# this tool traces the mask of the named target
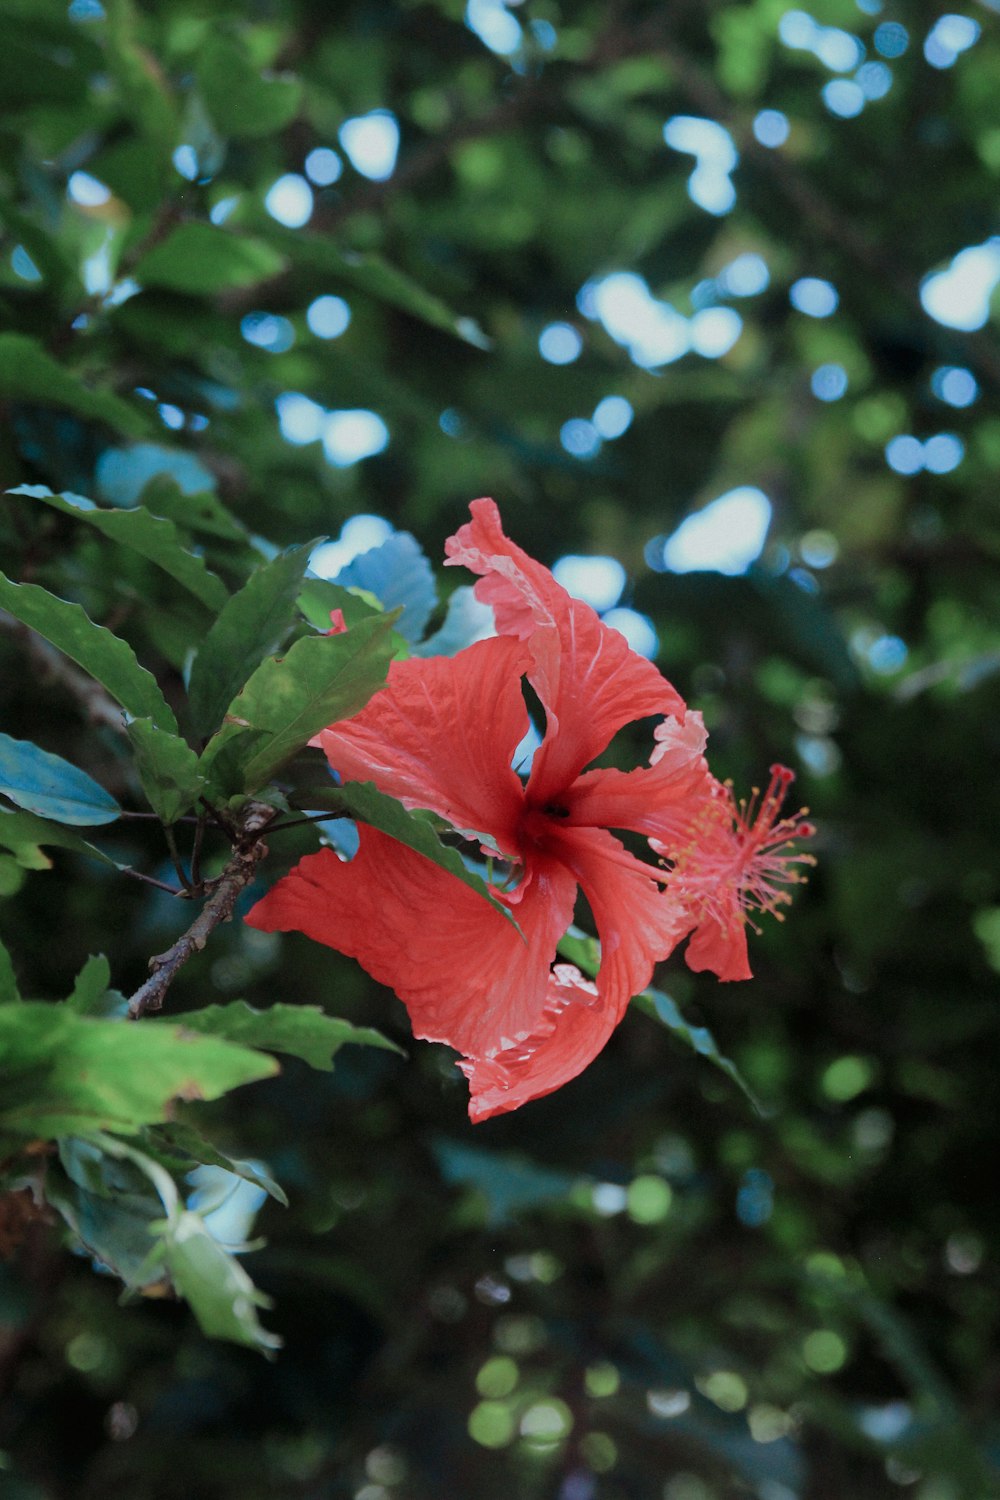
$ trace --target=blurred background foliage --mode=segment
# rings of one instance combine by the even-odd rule
[[[989,302],[1000,277],[1000,6],[971,0],[956,14],[923,0],[751,0],[639,0],[161,1],[3,0],[0,57],[0,470],[7,486],[32,483],[174,518],[230,583],[260,550],[329,537],[328,573],[396,530],[413,532],[434,564],[474,495],[493,494],[515,539],[606,612],[707,717],[715,772],[748,789],[774,759],[788,762],[820,828],[816,877],[787,922],[753,942],[754,982],[725,988],[674,963],[660,981],[692,1022],[707,1024],[764,1104],[758,1115],[732,1084],[636,1009],[589,1072],[550,1098],[471,1130],[463,1085],[443,1049],[410,1041],[401,1006],[350,962],[294,936],[280,941],[229,924],[178,978],[168,1013],[228,1000],[308,1002],[388,1034],[409,1054],[348,1047],[328,1074],[287,1058],[280,1075],[199,1110],[198,1122],[221,1150],[274,1174],[291,1201],[262,1208],[247,1269],[276,1304],[264,1321],[285,1340],[277,1359],[205,1338],[183,1303],[131,1301],[11,1196],[2,1216],[0,1486],[16,1500],[349,1497],[355,1500],[730,1500],[986,1499],[1000,1493],[996,1076],[1000,931],[998,743],[1000,350]],[[174,900],[57,847],[46,870],[0,852],[1,922],[25,993],[55,999],[98,949],[126,992],[182,928]],[[75,599],[132,643],[169,692],[211,616],[149,561],[65,516],[9,497],[0,512],[4,570]],[[3,729],[63,754],[128,800],[119,734],[87,715],[79,684],[13,627],[0,632]],[[120,859],[169,877],[161,836],[131,824],[115,836]],[[269,880],[317,841],[305,828],[272,840]]]

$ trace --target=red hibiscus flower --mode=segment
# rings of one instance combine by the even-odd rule
[[[296,930],[356,958],[375,979],[394,989],[409,1011],[415,1035],[456,1048],[471,1089],[470,1116],[478,1121],[550,1092],[581,1072],[605,1044],[634,995],[648,985],[655,965],[692,931],[688,962],[728,978],[746,977],[746,909],[776,906],[797,873],[787,842],[806,825],[776,822],[780,791],[773,783],[759,815],[736,806],[705,766],[705,727],[656,668],[504,535],[495,503],[484,498],[471,504],[472,519],[446,544],[447,561],[479,574],[476,596],[493,607],[498,635],[448,657],[393,662],[386,685],[356,717],[323,730],[317,740],[344,781],[369,780],[411,809],[428,809],[499,854],[509,873],[492,891],[514,916],[520,930],[445,870],[372,828],[361,828],[359,853],[347,863],[328,848],[305,858],[247,916],[251,925],[266,930]],[[553,963],[558,942],[572,921],[578,888],[584,892],[601,942],[601,965],[594,983],[569,964]],[[585,770],[626,723],[662,715],[649,765],[632,771]],[[529,723],[521,683],[526,676],[546,712],[546,731],[525,785],[511,765]],[[643,833],[666,863],[648,865],[628,852],[611,828]]]

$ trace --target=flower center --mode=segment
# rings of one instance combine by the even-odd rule
[[[690,900],[706,915],[715,915],[723,920],[735,896],[741,916],[758,930],[748,915],[752,911],[768,912],[783,921],[782,907],[793,900],[787,887],[803,883],[807,879],[799,867],[816,864],[813,856],[798,849],[795,841],[813,836],[816,828],[802,817],[807,808],[795,817],[779,818],[781,804],[795,774],[784,766],[774,765],[763,798],[756,789],[749,799],[737,802],[730,787],[720,788],[720,794],[688,832],[688,843],[676,856],[670,888]]]

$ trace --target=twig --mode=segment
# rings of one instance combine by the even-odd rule
[[[184,898],[189,894],[186,890],[175,887],[154,877],[148,875],[129,866],[119,866],[120,872],[128,876],[167,892],[172,896]]]
[[[201,815],[196,821],[196,827],[193,841],[190,866],[192,883],[196,889],[200,889],[202,885],[201,868],[201,855],[203,838],[206,824],[205,816]]]
[[[164,824],[164,835],[173,866],[182,886],[189,891],[193,889],[193,882],[188,876],[185,870],[181,859],[172,827]]]
[[[324,821],[339,820],[350,817],[349,813],[345,811],[340,812],[330,811],[322,813],[308,815],[289,821],[272,824],[269,830],[269,834],[311,824],[320,823]]]
[[[215,928],[231,918],[240,894],[254,880],[257,864],[268,852],[260,836],[276,815],[275,808],[263,803],[251,803],[244,814],[239,837],[230,860],[202,910],[189,927],[167,951],[150,959],[151,975],[130,999],[128,1009],[130,1020],[161,1009],[168,988],[182,966],[196,953],[201,951]]]

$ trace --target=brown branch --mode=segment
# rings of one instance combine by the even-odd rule
[[[160,1010],[169,987],[181,967],[196,953],[202,951],[215,927],[231,918],[238,898],[254,878],[257,865],[268,851],[260,836],[276,815],[276,809],[264,803],[250,803],[243,817],[239,838],[233,849],[232,856],[222,875],[215,883],[208,901],[193,922],[168,950],[149,960],[150,976],[131,997],[128,1007],[129,1018],[135,1020],[146,1014]]]

